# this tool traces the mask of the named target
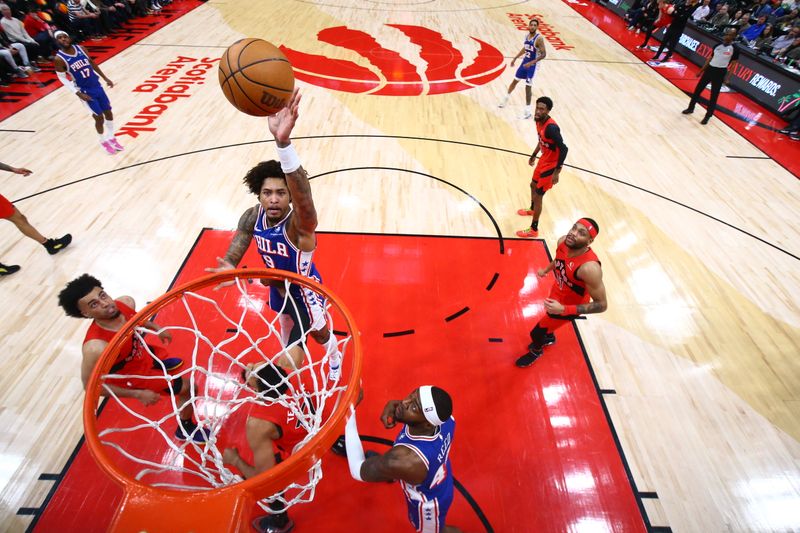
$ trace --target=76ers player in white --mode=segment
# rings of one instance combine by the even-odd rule
[[[91,111],[100,143],[107,154],[112,155],[124,149],[117,140],[114,134],[113,116],[110,102],[99,81],[100,76],[111,89],[115,84],[107,77],[81,46],[72,43],[70,36],[65,31],[57,31],[54,35],[59,47],[54,63],[56,73],[62,84],[78,96]]]
[[[525,39],[523,47],[519,52],[512,60],[510,64],[513,67],[517,59],[524,54],[524,57],[520,65],[515,74],[515,79],[511,82],[507,93],[498,106],[501,108],[505,107],[512,92],[515,88],[519,81],[525,81],[526,106],[521,118],[526,119],[532,118],[532,112],[531,107],[533,78],[537,69],[538,63],[545,59],[546,55],[546,50],[543,37],[538,32],[539,21],[536,19],[529,20],[529,32]]]
[[[240,262],[253,238],[266,267],[294,272],[321,282],[321,277],[313,262],[313,254],[316,248],[317,217],[307,173],[301,164],[289,137],[298,117],[298,108],[301,96],[296,89],[287,106],[275,114],[268,117],[269,127],[277,146],[279,161],[272,160],[259,163],[248,172],[243,180],[250,191],[258,197],[259,203],[245,211],[239,221],[236,233],[224,258],[217,258],[218,267],[205,269],[210,272],[218,272],[234,268]],[[313,291],[291,284],[287,301],[283,282],[270,286],[270,307],[280,315],[284,345],[295,344],[289,351],[293,365],[299,366],[305,354],[297,342],[307,333],[325,347],[329,365],[329,379],[339,379],[341,358],[336,339],[327,326],[324,300]],[[279,364],[291,365],[290,361],[280,361]]]
[[[347,454],[351,474],[355,480],[371,482],[399,481],[407,501],[409,519],[416,531],[426,533],[460,533],[459,529],[446,525],[446,516],[453,500],[454,482],[449,456],[455,430],[455,421],[452,415],[452,400],[447,392],[435,386],[421,386],[413,391],[403,400],[390,400],[386,405],[381,416],[381,421],[387,429],[393,428],[397,422],[403,422],[405,426],[395,440],[394,445],[387,453],[366,458],[357,429],[355,413],[349,418],[345,430]]]

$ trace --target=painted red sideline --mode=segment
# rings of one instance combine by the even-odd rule
[[[792,140],[776,131],[785,127],[786,122],[776,115],[739,92],[720,93],[714,120],[721,120],[796,177],[800,178],[800,142]],[[624,21],[614,13],[601,5],[586,1],[562,0],[571,8],[601,30],[645,63],[655,55],[653,51],[636,49],[644,40],[643,34],[638,35],[627,31]],[[682,91],[691,93],[695,88],[698,78],[699,67],[675,53],[672,60],[682,64],[684,68],[650,67]],[[687,120],[699,121],[704,112],[698,108],[694,115],[688,116]],[[731,116],[721,112],[722,107],[729,110],[736,116]],[[659,45],[658,41],[651,39],[650,44]],[[726,154],[730,156],[744,156],[744,154]],[[674,113],[680,113],[681,109],[674,109]],[[686,104],[690,101],[687,95]],[[707,97],[708,91],[702,96]]]
[[[173,3],[163,8],[159,14],[131,19],[120,29],[101,40],[95,41],[87,40],[81,44],[99,65],[203,4],[200,0],[175,0]],[[8,88],[0,88],[0,122],[6,119],[59,88],[61,84],[56,77],[52,64],[43,64],[41,73],[31,73],[30,78],[16,79]],[[111,79],[115,80],[113,73],[107,73]]]

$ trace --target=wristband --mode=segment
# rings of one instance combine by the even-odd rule
[[[345,438],[347,458],[351,476],[356,480],[363,481],[360,473],[361,467],[365,460],[365,455],[358,431],[356,421],[355,410],[351,406],[351,413],[345,427]]]
[[[566,305],[565,307],[564,305],[564,310],[563,315],[567,315],[569,316],[574,315],[578,315],[577,305]]]
[[[301,163],[293,145],[290,144],[285,147],[277,147],[278,156],[281,164],[282,171],[286,174],[294,172],[301,166]]]

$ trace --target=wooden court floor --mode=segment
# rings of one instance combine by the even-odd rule
[[[32,518],[15,514],[20,507],[39,507],[53,483],[38,476],[60,471],[81,435],[80,345],[87,324],[62,316],[54,296],[67,281],[86,271],[98,276],[113,295],[130,294],[143,303],[164,292],[202,227],[231,228],[253,200],[239,180],[257,161],[275,157],[264,121],[241,115],[224,101],[211,67],[229,44],[242,37],[262,37],[300,54],[326,57],[299,84],[305,96],[294,142],[312,181],[322,231],[484,236],[511,235],[527,223],[514,212],[528,203],[528,154],[536,140],[533,122],[516,118],[522,109],[522,87],[518,87],[506,109],[496,108],[514,72],[493,64],[496,49],[509,60],[519,49],[523,38],[514,21],[535,13],[551,26],[565,46],[547,43],[548,55],[535,79],[534,96],[549,95],[570,153],[559,184],[547,195],[540,234],[550,247],[582,214],[595,218],[602,228],[594,248],[602,260],[610,308],[578,325],[601,388],[617,391],[605,399],[651,524],[679,531],[786,531],[800,528],[797,510],[800,499],[800,348],[798,180],[716,119],[705,127],[679,113],[687,101],[682,93],[560,1],[456,0],[353,2],[349,0],[212,0],[102,64],[104,72],[118,84],[109,92],[125,152],[110,158],[99,149],[90,121],[73,97],[60,89],[0,123],[0,161],[34,170],[32,176],[0,175],[0,190],[48,237],[71,231],[74,245],[52,258],[7,223],[0,230],[0,261],[24,266],[19,274],[0,280],[2,357],[0,361],[0,531],[24,531]],[[183,97],[157,110],[151,107],[168,82],[147,82],[170,63],[205,72]],[[444,61],[429,77],[427,69],[446,49],[428,46],[443,39],[453,45],[446,52],[459,65],[452,80]],[[379,80],[371,85],[353,74],[366,70]],[[481,202],[465,201],[460,189]],[[522,338],[532,324],[519,324]]]

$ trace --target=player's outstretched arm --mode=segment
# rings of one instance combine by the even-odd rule
[[[217,272],[234,268],[238,265],[250,245],[253,238],[254,227],[258,217],[258,206],[254,206],[246,210],[242,215],[238,223],[236,232],[224,257],[218,261],[220,264],[218,268],[207,268],[206,271],[211,272]]]
[[[418,485],[424,481],[428,473],[427,467],[418,455],[405,446],[394,446],[386,454],[373,456],[365,460],[361,467],[360,472],[362,480],[369,482],[379,482],[397,480],[401,480],[414,485]]]
[[[294,147],[291,143],[291,133],[299,116],[299,106],[302,96],[296,88],[293,94],[286,106],[278,112],[268,117],[269,128],[276,142],[279,158],[291,196],[295,215],[292,218],[292,224],[297,234],[297,243],[301,250],[310,251],[314,249],[316,244],[314,233],[316,229],[318,221],[307,173],[301,164]]]
[[[427,475],[427,467],[418,455],[405,446],[394,446],[387,454],[373,456],[366,460],[357,427],[355,409],[351,409],[351,414],[345,426],[345,439],[348,463],[352,477],[359,481],[374,482],[402,480],[416,485],[423,482]]]
[[[7,171],[17,174],[22,174],[20,175],[27,176],[33,172],[25,168],[21,168],[13,167],[4,163],[0,163],[0,170]]]

